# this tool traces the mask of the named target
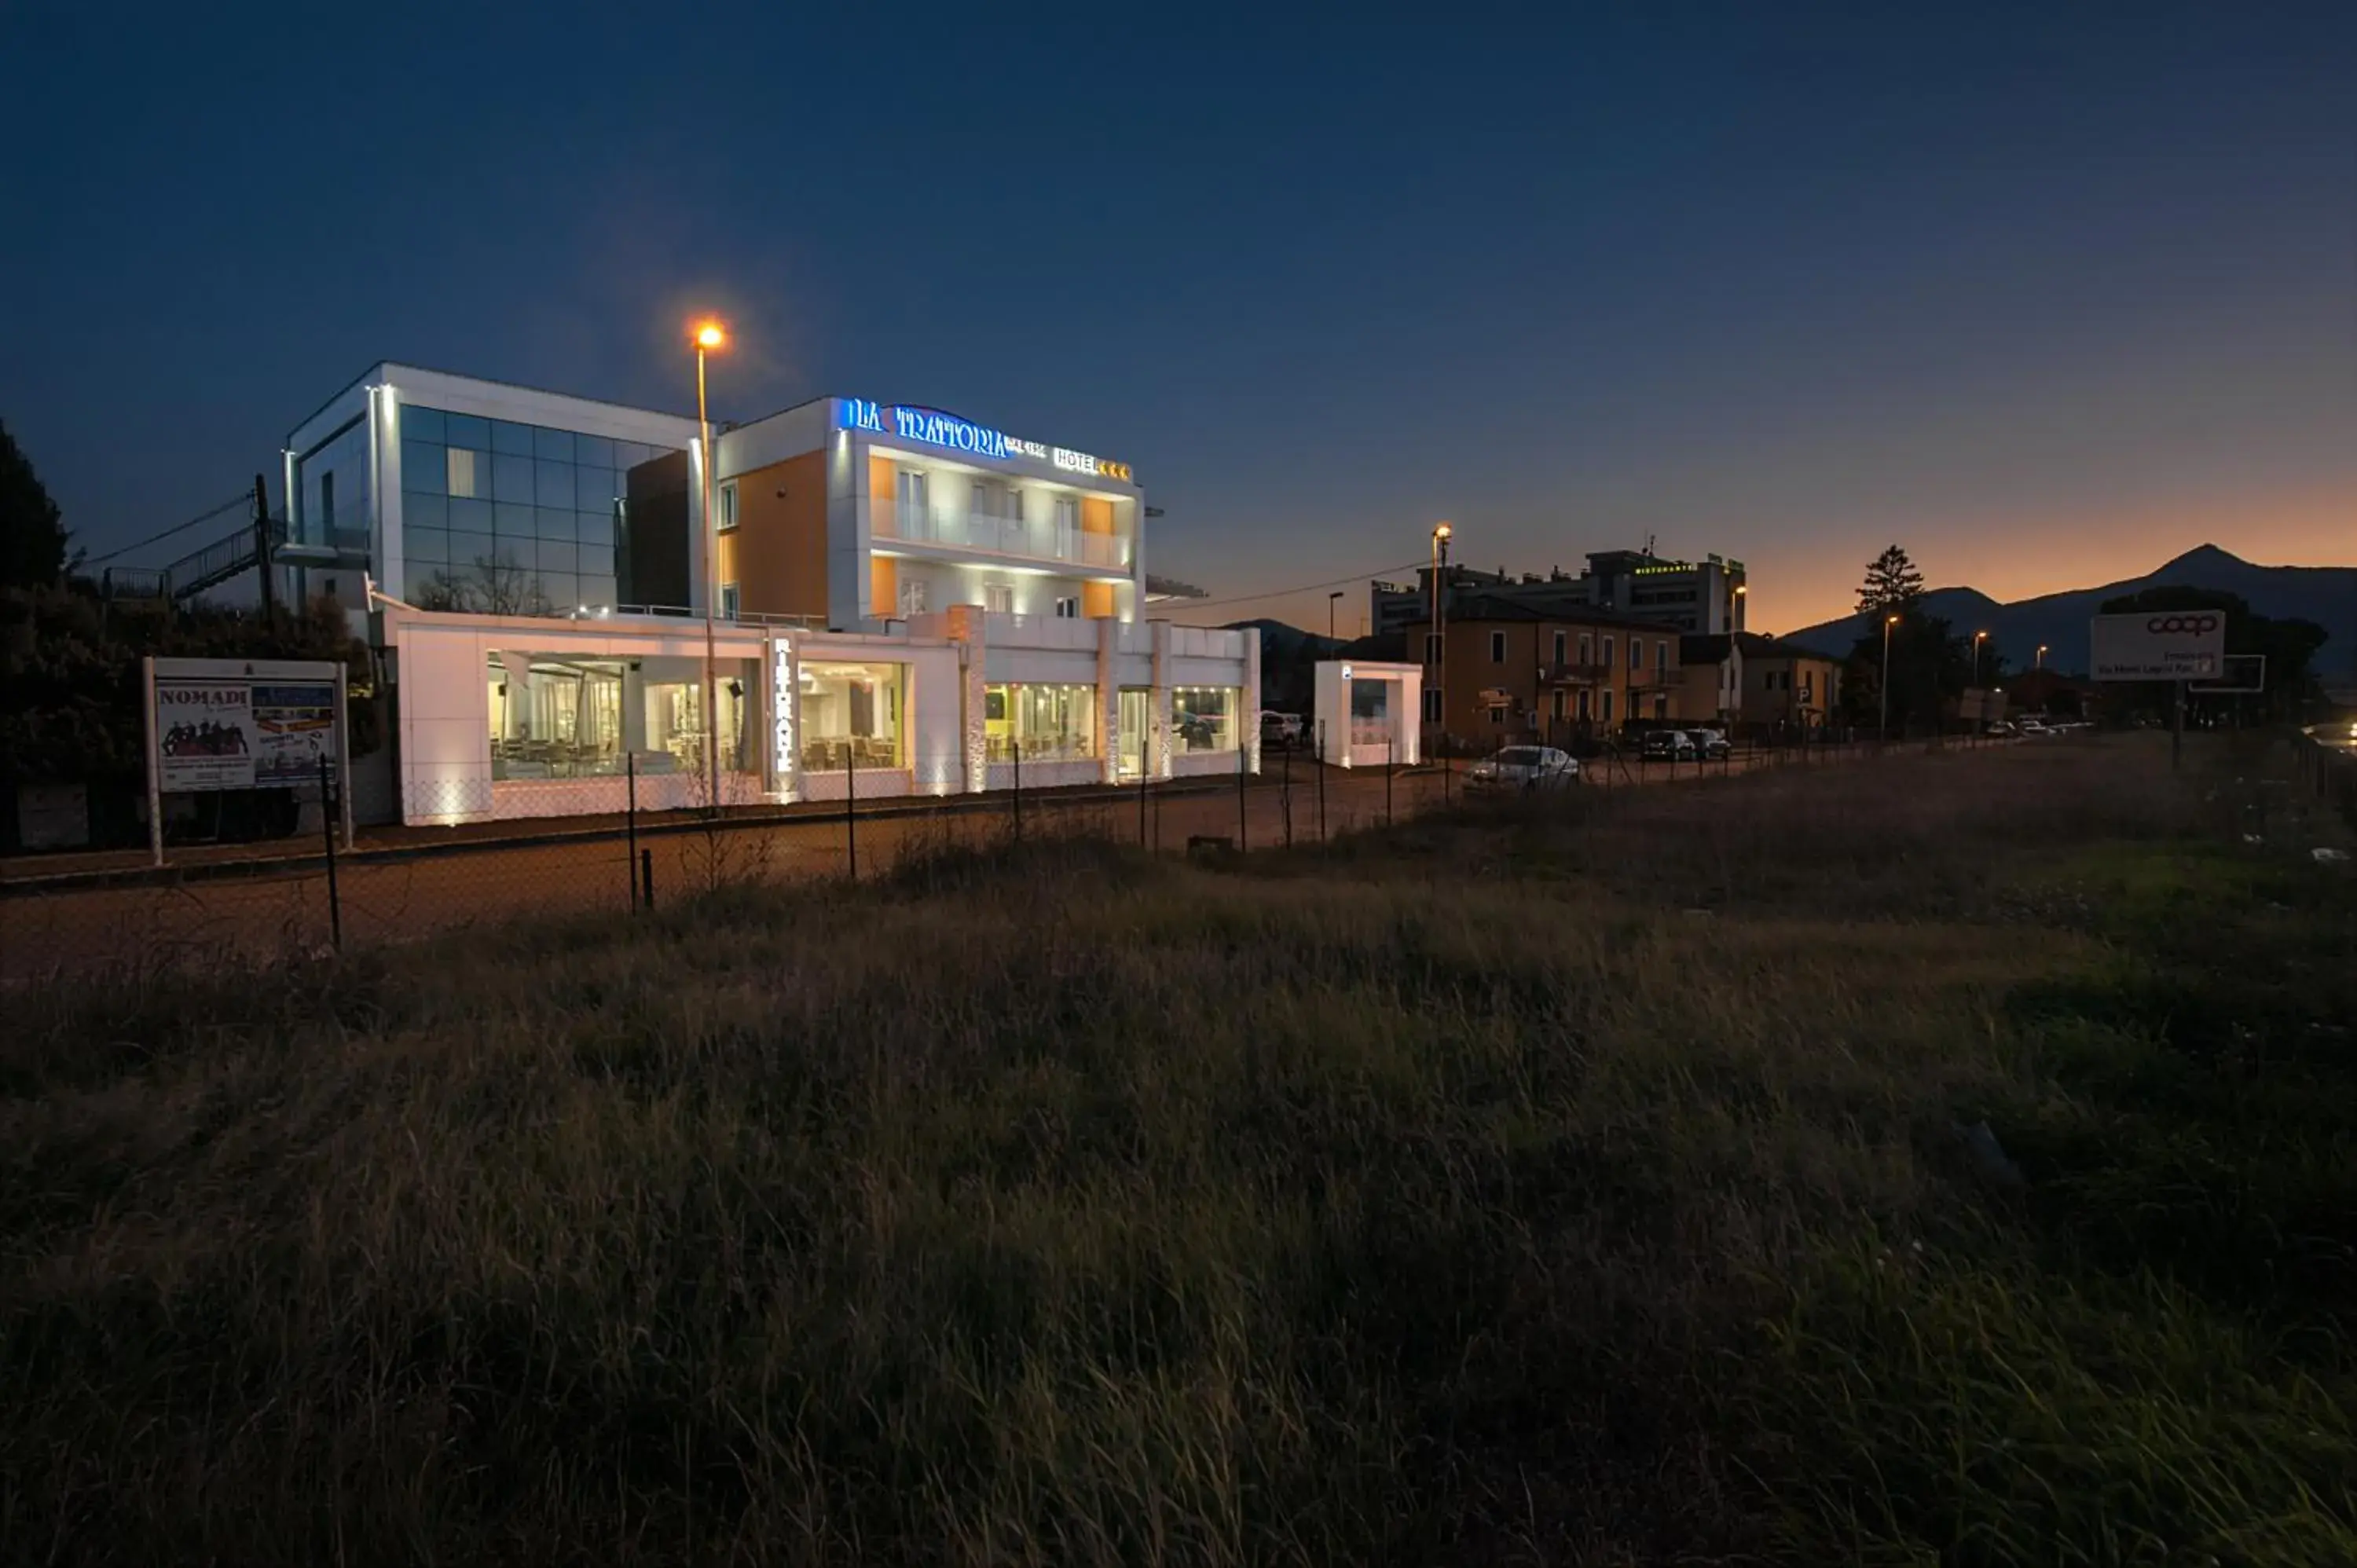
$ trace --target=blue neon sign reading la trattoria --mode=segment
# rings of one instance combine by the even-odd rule
[[[900,439],[917,441],[960,452],[1003,459],[1022,456],[1020,445],[995,430],[931,411],[897,406],[886,410],[871,401],[846,399],[845,415],[846,427],[898,435]]]

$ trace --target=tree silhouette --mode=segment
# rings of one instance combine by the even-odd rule
[[[0,586],[42,586],[57,583],[63,574],[67,557],[67,532],[61,524],[59,510],[4,423],[0,424]]]
[[[1924,579],[1903,547],[1893,542],[1869,563],[1857,596],[1857,613],[1878,615],[1907,612],[1924,593]]]

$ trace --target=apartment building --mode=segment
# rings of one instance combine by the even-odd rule
[[[1716,635],[1743,630],[1749,581],[1743,562],[1712,554],[1695,562],[1662,557],[1648,551],[1612,550],[1587,553],[1587,569],[1575,575],[1555,568],[1545,574],[1488,572],[1452,564],[1443,575],[1443,592],[1452,597],[1474,594],[1544,611],[1558,611],[1576,607],[1663,623],[1684,633]],[[1433,573],[1429,567],[1419,569],[1415,585],[1377,581],[1372,587],[1371,625],[1376,632],[1399,631],[1430,614]]]
[[[1568,738],[1613,733],[1626,726],[1680,719],[1684,677],[1679,635],[1655,621],[1571,606],[1550,612],[1482,593],[1461,598],[1445,619],[1445,650],[1436,642],[1428,618],[1411,622],[1405,629],[1411,652],[1420,650],[1427,674],[1423,692],[1425,726],[1459,741],[1490,746],[1534,736]]]
[[[1681,660],[1684,669],[1683,712],[1690,720],[1714,716],[1727,723],[1805,733],[1825,725],[1840,702],[1842,661],[1796,644],[1754,633],[1739,632],[1718,636],[1692,636],[1682,639]]]

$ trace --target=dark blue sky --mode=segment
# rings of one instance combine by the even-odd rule
[[[1471,564],[1535,569],[1655,535],[1665,553],[1746,557],[1757,624],[1789,627],[1844,608],[1865,557],[1897,538],[1940,580],[2011,596],[2134,574],[2205,538],[2261,560],[2357,561],[2357,5],[1545,8],[1326,9],[691,6],[60,7],[0,0],[0,119],[10,150],[0,272],[0,412],[93,550],[177,522],[270,467],[285,430],[367,364],[386,357],[630,403],[693,406],[680,324],[707,305],[734,321],[744,350],[716,371],[715,413],[745,418],[823,392],[921,402],[1131,462],[1166,516],[1148,542],[1151,565],[1235,596],[1407,562],[1448,516]],[[1235,606],[1322,623],[1323,592]]]

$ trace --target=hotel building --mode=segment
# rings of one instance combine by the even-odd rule
[[[723,802],[966,792],[1073,784],[1258,769],[1258,635],[1147,621],[1144,493],[1125,462],[1028,440],[937,410],[828,396],[716,434],[709,486],[694,419],[385,362],[371,369],[291,433],[284,460],[288,523],[274,559],[291,591],[343,599],[382,653],[393,711],[380,816],[426,823],[618,810],[631,775],[642,807],[701,804],[713,752]],[[716,677],[707,715],[704,673],[708,607]]]

